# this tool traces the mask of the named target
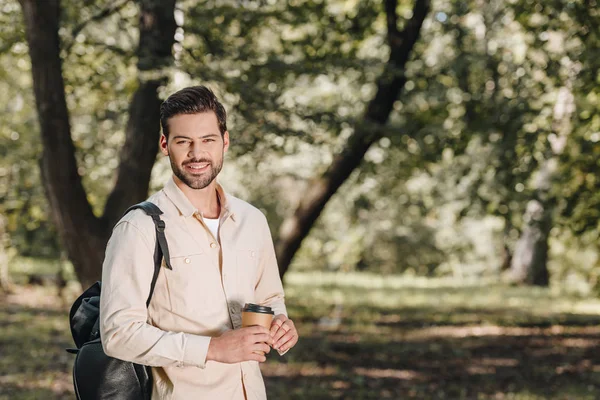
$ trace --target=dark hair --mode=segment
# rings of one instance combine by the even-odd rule
[[[160,120],[164,136],[168,138],[169,134],[168,120],[172,117],[183,114],[193,114],[213,111],[216,115],[220,132],[222,136],[227,131],[226,120],[226,111],[211,89],[201,85],[182,89],[171,95],[161,104],[160,111]]]

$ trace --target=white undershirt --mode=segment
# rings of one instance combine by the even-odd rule
[[[215,238],[218,240],[219,218],[215,219],[203,218],[204,221],[206,225],[209,229]]]

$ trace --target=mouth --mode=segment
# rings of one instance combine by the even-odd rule
[[[206,162],[202,162],[200,163],[188,163],[184,165],[185,169],[190,172],[195,174],[202,173],[206,171],[207,171],[211,164]]]

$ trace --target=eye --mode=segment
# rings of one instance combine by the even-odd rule
[[[175,144],[181,145],[186,144],[190,141],[186,140],[179,140],[175,142],[177,143]]]
[[[204,142],[207,143],[214,142],[215,140],[211,138],[207,138],[209,139],[205,139]]]

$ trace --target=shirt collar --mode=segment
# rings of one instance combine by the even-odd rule
[[[172,176],[168,181],[164,188],[164,191],[167,196],[173,203],[181,214],[186,217],[191,217],[198,211],[196,207],[194,207],[190,201],[177,185]],[[225,192],[221,185],[217,182],[216,189],[221,207],[221,213],[220,218],[231,216],[235,221],[235,213],[231,206],[230,196]]]

